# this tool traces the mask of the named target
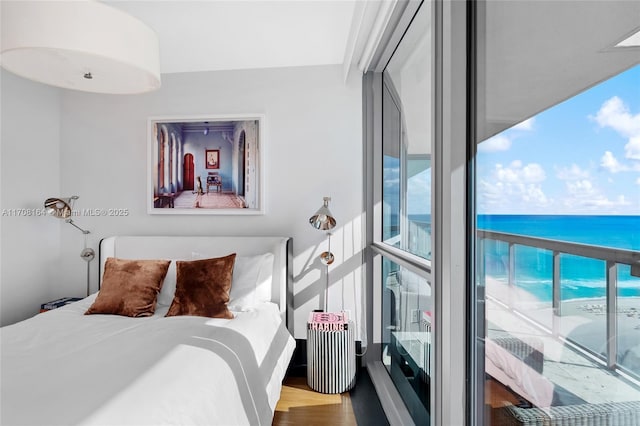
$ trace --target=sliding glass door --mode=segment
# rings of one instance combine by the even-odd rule
[[[640,180],[640,56],[628,47],[616,45],[638,27],[639,2],[550,1],[487,1],[474,2],[475,46],[475,189],[475,288],[477,364],[471,374],[477,378],[475,406],[479,413],[476,424],[540,424],[635,424],[640,416]]]

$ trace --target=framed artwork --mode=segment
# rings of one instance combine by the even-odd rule
[[[205,153],[205,167],[208,169],[219,169],[219,154],[220,150],[206,150]]]
[[[148,119],[148,144],[147,205],[149,214],[167,214],[254,215],[264,213],[264,149],[264,116],[260,114],[245,114],[241,115],[208,115],[184,117],[152,117]]]

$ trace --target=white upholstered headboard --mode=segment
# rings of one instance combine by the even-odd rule
[[[114,257],[132,259],[155,259],[192,260],[196,254],[200,257],[217,257],[235,253],[241,256],[251,256],[271,252],[274,256],[273,283],[271,301],[279,305],[283,320],[292,319],[292,309],[288,309],[292,302],[290,281],[291,273],[290,262],[292,239],[287,237],[183,236],[113,236],[101,240],[99,249],[100,267],[99,278],[101,284],[103,267],[107,257]],[[287,321],[289,327],[293,326],[291,321]]]

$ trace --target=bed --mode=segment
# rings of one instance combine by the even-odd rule
[[[82,300],[1,329],[2,344],[0,421],[4,425],[270,425],[284,376],[296,343],[286,327],[287,301],[291,239],[278,237],[111,237],[100,242],[100,291]],[[143,263],[145,259],[171,260],[152,314],[140,317],[99,313],[86,315],[110,289],[114,261],[130,262],[130,258]],[[229,306],[233,319],[188,315],[164,316],[175,307],[173,297],[183,290],[185,266],[228,256],[235,253]]]

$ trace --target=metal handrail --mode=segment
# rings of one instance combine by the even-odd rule
[[[483,230],[478,230],[478,237],[487,239],[503,241],[509,243],[560,252],[564,254],[568,254],[596,259],[629,265],[640,264],[640,252],[629,250],[562,241],[520,235],[500,232]]]
[[[508,243],[509,247],[508,272],[508,285],[515,285],[515,246],[517,245],[543,249],[552,252],[553,259],[552,274],[552,297],[553,319],[552,328],[554,335],[559,335],[559,319],[562,315],[561,308],[560,277],[561,255],[565,254],[600,260],[606,262],[606,279],[605,283],[606,291],[606,336],[607,340],[606,357],[607,367],[613,370],[617,368],[617,316],[617,264],[631,265],[631,275],[640,277],[640,252],[636,251],[583,244],[493,231],[477,230],[478,239],[486,239]],[[479,262],[479,276],[484,277],[484,262]],[[479,250],[480,260],[483,256],[481,249]],[[513,309],[511,301],[509,301],[509,307]]]

